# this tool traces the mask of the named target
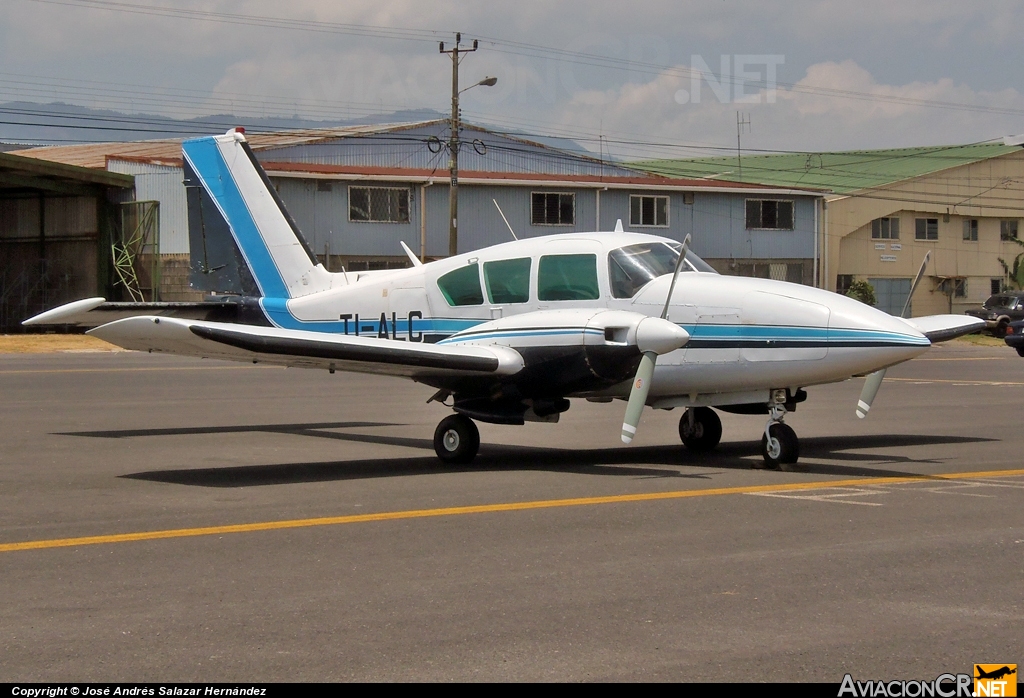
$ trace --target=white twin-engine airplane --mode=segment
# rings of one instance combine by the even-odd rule
[[[223,220],[259,288],[260,296],[218,304],[117,304],[97,298],[74,302],[27,320],[24,324],[77,324],[94,326],[90,334],[130,350],[404,376],[438,389],[431,400],[449,404],[455,413],[442,419],[434,434],[437,457],[448,463],[470,463],[478,452],[480,435],[473,420],[502,424],[557,420],[576,397],[599,402],[628,399],[621,437],[627,445],[634,437],[644,404],[657,409],[686,408],[678,424],[684,446],[696,452],[712,450],[721,439],[721,421],[711,407],[730,412],[769,415],[761,442],[766,467],[787,467],[798,460],[799,442],[783,416],[807,397],[803,387],[869,375],[856,411],[863,418],[876,394],[885,368],[918,356],[936,342],[978,330],[984,322],[967,316],[946,315],[901,319],[832,292],[785,282],[720,275],[683,245],[661,237],[617,231],[553,235],[511,242],[421,265],[406,246],[413,267],[400,270],[330,273],[314,259],[240,132],[184,142],[185,177]]]

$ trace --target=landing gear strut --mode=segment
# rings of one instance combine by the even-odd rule
[[[480,443],[479,431],[472,420],[460,414],[453,414],[442,420],[436,428],[433,441],[435,452],[444,463],[451,464],[469,464],[477,454]]]
[[[679,422],[679,434],[682,441],[688,450],[698,453],[710,451],[718,445],[722,434],[722,426],[720,418],[713,410],[707,407],[695,407],[686,409]]]
[[[760,467],[771,469],[795,470],[795,465],[799,457],[799,441],[793,429],[783,422],[787,410],[783,403],[777,401],[769,405],[769,418],[761,442],[761,448],[764,465]]]

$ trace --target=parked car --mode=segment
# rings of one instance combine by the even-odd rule
[[[1004,341],[1011,347],[1015,348],[1017,352],[1020,356],[1024,357],[1024,319],[1019,321],[1011,322],[1007,327]]]
[[[1024,291],[1011,291],[990,296],[985,302],[981,308],[966,310],[966,314],[985,320],[987,330],[997,337],[1003,337],[1010,323],[1017,320],[1024,320]]]

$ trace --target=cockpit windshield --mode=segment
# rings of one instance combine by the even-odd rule
[[[678,256],[682,246],[678,243],[651,242],[632,245],[616,249],[609,253],[609,276],[612,295],[616,298],[632,298],[638,290],[657,277],[673,273]],[[715,273],[714,269],[691,251],[688,250],[680,272],[698,271]]]

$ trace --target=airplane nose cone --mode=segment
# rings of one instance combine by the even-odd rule
[[[688,341],[690,337],[688,332],[674,323],[657,317],[647,317],[640,321],[636,330],[636,337],[637,347],[642,353],[653,352],[658,355],[662,355],[683,347]]]

